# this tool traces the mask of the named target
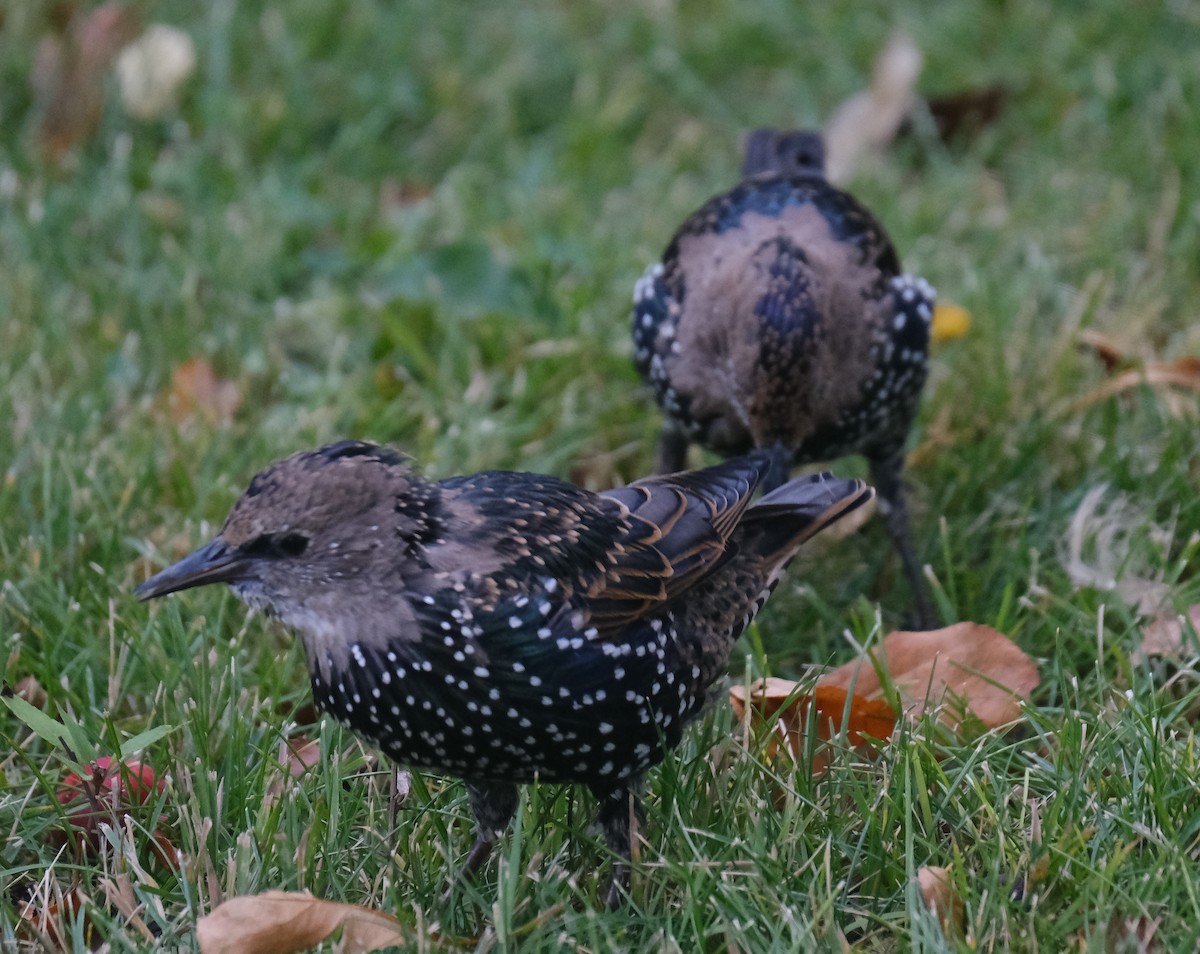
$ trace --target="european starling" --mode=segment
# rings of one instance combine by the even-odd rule
[[[679,227],[659,262],[649,267],[634,289],[633,333],[635,366],[652,387],[666,420],[662,435],[660,468],[664,473],[682,470],[691,441],[729,457],[760,448],[772,451],[774,465],[763,486],[768,491],[784,481],[791,466],[859,453],[867,457],[888,530],[914,591],[921,625],[933,626],[934,616],[912,544],[901,477],[904,445],[925,382],[934,290],[923,280],[903,273],[895,249],[881,225],[859,202],[824,179],[824,144],[817,133],[761,129],[746,140],[742,183],[708,201]]]
[[[471,874],[483,864],[516,810],[519,784],[536,780],[584,784],[596,795],[605,838],[617,860],[607,901],[614,905],[628,877],[632,814],[640,813],[639,780],[680,741],[685,724],[701,713],[709,689],[724,671],[731,647],[766,599],[802,542],[873,496],[866,484],[825,474],[795,480],[751,504],[770,461],[761,453],[698,471],[653,478],[597,494],[545,475],[494,471],[430,482],[413,472],[407,457],[376,444],[345,442],[286,458],[256,475],[213,541],[141,584],[135,595],[144,600],[203,584],[227,582],[242,601],[266,611],[298,634],[306,651],[315,702],[398,763],[461,777],[466,783],[478,833],[463,870]]]

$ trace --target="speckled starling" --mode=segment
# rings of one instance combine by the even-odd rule
[[[691,441],[727,456],[761,448],[773,450],[775,462],[764,489],[781,484],[791,466],[859,453],[867,457],[887,527],[914,590],[921,625],[934,626],[934,617],[912,544],[902,484],[903,450],[925,380],[934,292],[925,281],[903,273],[893,244],[875,218],[856,199],[825,181],[823,140],[814,132],[761,129],[747,137],[742,183],[708,201],[677,229],[660,262],[649,267],[634,289],[633,335],[637,370],[648,380],[665,415],[660,470],[681,471]]]
[[[306,652],[315,700],[324,709],[399,763],[462,777],[478,829],[465,869],[476,871],[516,811],[518,784],[541,781],[585,784],[597,796],[605,838],[618,860],[608,898],[611,905],[627,878],[632,813],[639,813],[638,781],[680,741],[684,726],[701,712],[710,687],[723,674],[732,645],[764,602],[802,542],[872,497],[869,486],[825,474],[794,480],[751,504],[770,461],[764,453],[735,459],[705,470],[652,478],[598,495],[545,475],[494,471],[430,482],[416,474],[405,456],[374,444],[345,442],[286,458],[256,475],[213,541],[145,582],[136,592],[142,600],[204,584],[226,582],[243,601],[276,617],[299,635]]]

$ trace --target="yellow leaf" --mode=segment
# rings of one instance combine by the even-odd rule
[[[965,336],[970,329],[971,323],[970,313],[960,306],[950,303],[939,303],[935,305],[932,318],[931,337],[933,342],[938,343],[949,341]]]

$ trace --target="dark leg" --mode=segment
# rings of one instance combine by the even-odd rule
[[[620,907],[623,895],[629,892],[631,849],[633,837],[644,824],[644,814],[640,798],[632,785],[627,784],[608,789],[592,786],[592,790],[599,802],[599,821],[608,847],[616,857],[606,896],[606,905],[610,911]]]
[[[466,782],[471,809],[476,821],[476,838],[460,873],[460,879],[472,878],[487,861],[499,836],[505,832],[517,809],[519,795],[517,786],[510,783],[494,782]]]
[[[685,469],[689,440],[685,433],[678,427],[668,422],[662,428],[660,439],[658,473],[663,474],[680,472]]]
[[[870,463],[873,483],[877,492],[880,512],[884,518],[887,531],[901,559],[905,574],[908,578],[914,594],[916,606],[917,624],[922,630],[934,629],[938,625],[927,586],[914,550],[904,494],[902,477],[903,455],[901,451],[882,458],[871,458]]]

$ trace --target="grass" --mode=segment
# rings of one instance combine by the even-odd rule
[[[282,887],[390,909],[413,929],[413,950],[457,949],[455,936],[526,950],[811,950],[850,944],[858,951],[1130,950],[1130,924],[1166,952],[1196,949],[1200,920],[1200,773],[1195,725],[1200,679],[1190,664],[1168,673],[1134,660],[1142,628],[1133,582],[1157,581],[1177,609],[1200,602],[1195,398],[1174,409],[1148,388],[1079,409],[1073,403],[1106,375],[1076,344],[1083,329],[1106,333],[1135,355],[1200,355],[1200,237],[1198,5],[1100,2],[1066,15],[1030,0],[974,4],[696,4],[498,3],[471,12],[430,2],[162,3],[145,10],[195,38],[200,68],[175,116],[139,125],[114,108],[63,170],[37,158],[28,74],[46,12],[36,5],[5,7],[0,55],[0,619],[6,686],[36,677],[79,758],[110,751],[149,727],[173,727],[140,753],[171,785],[99,859],[80,862],[48,841],[63,819],[53,794],[71,759],[1,707],[0,949],[17,948],[22,899],[40,908],[74,884],[96,902],[68,921],[67,948],[95,938],[123,951],[152,941],[106,900],[121,881],[160,949],[190,946],[194,921],[222,896]],[[437,896],[470,842],[462,787],[424,776],[392,826],[386,771],[341,730],[321,723],[321,762],[274,800],[265,797],[308,691],[301,650],[219,592],[200,592],[148,609],[129,595],[150,568],[207,538],[255,470],[278,456],[336,438],[366,436],[404,446],[438,476],[498,466],[547,471],[599,488],[651,470],[658,417],[630,366],[627,327],[631,285],[687,213],[736,178],[738,134],[758,124],[817,123],[866,80],[872,55],[895,26],[909,30],[924,50],[927,93],[1003,80],[1014,92],[999,122],[952,148],[918,136],[862,170],[851,187],[886,223],[908,266],[974,314],[972,334],[937,350],[910,468],[919,548],[937,578],[944,617],[995,624],[1041,661],[1043,681],[1019,732],[964,741],[908,733],[868,766],[843,757],[823,780],[771,768],[720,709],[651,780],[647,834],[629,907],[611,915],[595,903],[607,859],[592,832],[587,796],[550,786],[529,792],[503,858],[450,909]],[[734,668],[785,675],[851,655],[844,632],[868,640],[903,621],[909,600],[880,526],[874,525],[790,574]],[[199,356],[236,385],[243,403],[230,422],[177,418],[169,408],[172,369]],[[964,906],[965,934],[946,938],[913,886],[922,865],[949,865]],[[145,861],[157,813],[188,864],[181,877]],[[1100,507],[1080,529],[1079,560],[1104,571],[1082,586],[1069,534],[1088,492],[1103,485]]]

